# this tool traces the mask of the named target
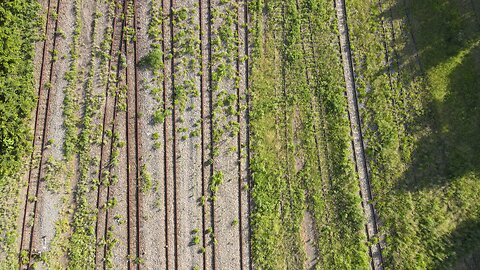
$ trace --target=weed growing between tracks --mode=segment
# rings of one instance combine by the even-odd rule
[[[78,154],[79,172],[79,177],[75,191],[75,207],[71,225],[73,232],[69,240],[68,255],[69,260],[68,265],[69,269],[83,268],[85,269],[94,268],[95,248],[95,232],[94,228],[96,215],[96,209],[92,208],[88,201],[88,194],[93,187],[90,178],[90,166],[91,162],[90,147],[92,141],[92,118],[97,110],[99,105],[94,105],[94,99],[92,91],[93,83],[95,53],[92,50],[91,59],[86,88],[86,97],[82,119],[78,119],[76,115],[77,110],[80,106],[76,101],[76,94],[78,75],[77,59],[79,58],[79,42],[82,26],[82,19],[81,15],[82,5],[82,0],[76,0],[74,8],[75,10],[75,27],[71,49],[71,69],[66,77],[69,84],[65,90],[65,95],[64,108],[66,135],[65,140],[65,152],[68,161],[73,154]],[[79,135],[77,127],[82,127]],[[96,20],[92,28],[95,29]]]
[[[163,70],[165,66],[164,60],[165,56],[163,53],[162,44],[162,26],[165,20],[161,3],[157,0],[151,2],[150,13],[150,22],[148,26],[147,34],[152,41],[149,53],[139,60],[139,64],[141,68],[145,68],[151,71],[153,76],[152,81],[144,83],[145,88],[149,89],[151,95],[156,103],[158,108],[149,116],[153,125],[164,124],[165,118],[171,115],[171,109],[168,108],[164,109],[163,98],[163,80],[164,82],[163,74]],[[152,140],[154,140],[154,149],[157,150],[161,148],[160,135],[158,132],[152,134]]]

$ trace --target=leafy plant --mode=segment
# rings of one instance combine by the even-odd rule
[[[161,49],[157,47],[155,47],[151,49],[149,53],[142,58],[141,59],[139,63],[141,67],[147,68],[153,71],[159,70],[163,68],[164,65],[163,60],[163,53]]]

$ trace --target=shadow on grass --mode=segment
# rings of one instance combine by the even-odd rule
[[[423,77],[427,86],[421,89],[425,102],[422,106],[425,110],[417,113],[417,117],[407,124],[406,130],[416,138],[420,138],[411,154],[410,167],[398,180],[394,193],[398,194],[419,192],[431,190],[437,191],[448,190],[451,183],[465,176],[474,175],[479,182],[480,170],[480,24],[478,11],[480,0],[398,0],[396,5],[389,9],[383,11],[382,17],[397,20],[403,20],[407,26],[404,33],[395,33],[406,36],[412,42],[399,52],[401,69],[411,71],[411,81],[405,82],[406,86]],[[445,259],[435,259],[435,269],[443,269],[452,266],[456,269],[480,269],[480,214],[470,213],[468,219],[459,222],[451,233],[441,238],[446,251],[441,251],[450,255]],[[468,198],[474,202],[480,200],[480,193],[478,198]],[[425,242],[426,247],[431,245]]]
[[[480,241],[480,220],[476,219],[477,220],[467,220],[463,222],[450,234],[443,239],[458,256],[457,258],[448,258],[444,265],[454,265],[451,269],[460,270],[480,269],[480,247],[477,245]],[[437,265],[437,268],[441,269],[443,265]]]
[[[413,72],[412,80],[423,75],[426,79],[428,87],[422,95],[426,95],[426,104],[423,105],[424,111],[406,127],[409,133],[418,133],[421,140],[412,154],[413,160],[411,168],[406,173],[398,185],[399,190],[413,191],[445,185],[449,181],[470,173],[480,174],[480,28],[476,13],[470,0],[431,0],[417,1],[399,0],[397,5],[388,10],[384,10],[383,17],[391,17],[395,20],[405,19],[410,32],[401,34],[411,37],[412,46],[406,46],[403,51],[398,52],[401,58],[401,69],[417,70],[417,73]],[[403,18],[399,17],[403,14],[407,15]]]

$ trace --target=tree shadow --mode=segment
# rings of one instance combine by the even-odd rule
[[[480,243],[480,220],[476,219],[477,220],[467,220],[463,222],[451,233],[443,238],[442,241],[446,242],[450,249],[455,250],[455,256],[449,257],[444,261],[436,265],[435,269],[443,269],[447,266],[453,266],[448,269],[463,270],[471,270],[480,269],[480,246],[477,244]]]
[[[480,25],[479,16],[480,0],[398,0],[396,5],[382,11],[380,17],[389,18],[395,21],[401,20],[406,24],[401,33],[395,33],[398,37],[402,36],[408,41],[406,45],[399,48],[393,61],[397,61],[399,70],[410,74],[401,77],[404,91],[414,91],[410,86],[420,83],[419,91],[413,95],[422,95],[422,104],[416,106],[422,110],[407,113],[415,116],[404,124],[404,130],[418,140],[411,142],[414,146],[406,161],[408,168],[397,178],[392,193],[399,195],[409,193],[418,198],[422,197],[421,193],[432,191],[432,194],[444,194],[459,178],[475,176],[474,181],[479,181],[480,171]],[[442,269],[453,266],[453,269],[480,269],[480,219],[478,213],[469,212],[467,217],[459,218],[453,231],[433,241],[438,243],[422,243],[427,250],[431,247],[445,247],[439,253],[448,255],[445,259],[433,258],[434,269]],[[419,215],[419,223],[428,222],[431,217]],[[440,227],[441,221],[437,220],[435,224]],[[467,199],[476,204],[475,198]],[[435,232],[424,229],[426,234]],[[435,256],[435,251],[429,251],[433,254],[425,256]],[[447,207],[454,201],[445,203]],[[407,99],[413,96],[407,94]]]
[[[453,180],[470,173],[480,174],[480,25],[472,0],[424,0],[420,1],[398,0],[397,4],[389,9],[383,10],[382,17],[394,20],[402,20],[408,25],[403,33],[395,33],[407,37],[411,42],[397,52],[397,59],[400,64],[400,70],[410,71],[412,75],[405,85],[409,85],[420,78],[426,78],[425,88],[421,89],[425,98],[424,111],[415,113],[416,117],[406,124],[405,130],[419,139],[412,154],[411,165],[399,180],[396,188],[400,191],[415,191],[443,186]]]
[[[448,83],[448,93],[441,100],[433,99],[427,104],[428,111],[416,119],[411,128],[412,132],[424,133],[417,145],[412,154],[412,164],[399,183],[399,190],[416,191],[420,189],[431,188],[446,185],[450,181],[471,173],[478,175],[480,170],[480,82],[478,69],[472,69],[473,63],[480,54],[480,48],[477,44],[461,61],[449,75],[446,79]]]

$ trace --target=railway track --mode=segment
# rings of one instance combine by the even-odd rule
[[[252,205],[251,192],[253,185],[252,177],[250,169],[251,154],[250,149],[250,111],[251,107],[250,100],[250,87],[249,83],[250,65],[249,66],[250,57],[249,30],[249,26],[251,22],[249,18],[248,4],[248,0],[244,0],[244,15],[244,54],[246,58],[245,65],[245,99],[246,104],[245,121],[246,138],[245,139],[246,161],[246,167],[247,201],[247,219],[248,241],[247,239],[248,248],[247,248],[249,260],[248,265],[248,269],[252,270],[253,268],[252,250],[251,239],[252,235],[251,222]]]
[[[201,121],[200,125],[201,133],[201,182],[202,198],[201,196],[202,218],[202,242],[203,247],[206,247],[206,234],[204,233],[206,229],[206,206],[204,201],[208,193],[207,186],[204,180],[210,177],[205,168],[207,159],[206,156],[206,152],[207,152],[205,139],[206,131],[206,109],[205,95],[207,83],[205,74],[207,73],[208,59],[205,55],[207,44],[204,34],[205,28],[205,21],[208,21],[207,13],[205,11],[205,1],[199,0],[198,6],[199,10],[199,32],[200,48],[201,64],[200,93],[200,115]],[[207,270],[207,254],[205,249],[202,256],[203,270]]]
[[[139,182],[140,178],[139,168],[141,168],[142,164],[141,154],[142,150],[140,140],[141,142],[141,138],[139,135],[139,130],[143,129],[139,124],[138,120],[139,118],[139,93],[138,68],[139,59],[138,55],[137,44],[137,39],[134,39],[134,51],[135,83],[135,127],[136,145],[135,143],[136,151],[136,158],[137,166],[136,171],[137,175],[136,182],[136,191],[137,197],[136,204],[137,210],[136,214],[137,228],[137,257],[141,257],[143,254],[145,249],[141,244],[141,231],[142,225],[140,217],[143,212],[142,206],[144,202],[141,190],[143,189],[143,185]],[[137,23],[137,2],[138,1],[134,0],[133,4],[134,6],[134,26],[135,32],[138,28]],[[138,267],[140,270],[140,263]]]
[[[331,220],[329,213],[330,209],[327,199],[327,193],[329,188],[332,189],[328,185],[330,182],[330,170],[328,164],[322,164],[322,151],[325,159],[328,160],[330,155],[329,152],[329,147],[327,141],[325,140],[326,136],[325,131],[326,130],[324,121],[325,113],[322,105],[314,92],[310,107],[315,118],[318,112],[320,114],[319,118],[314,120],[312,124],[313,128],[315,145],[317,155],[318,169],[321,175],[322,187],[322,195],[325,206],[325,217],[327,225]],[[302,35],[302,41],[301,39],[304,63],[306,68],[305,73],[306,80],[309,87],[316,88],[312,82],[312,75],[309,71],[309,65],[307,59],[307,49],[305,44],[304,35]],[[320,66],[317,64],[313,36],[313,29],[310,16],[308,16],[308,33],[309,45],[312,56],[314,68]],[[299,0],[296,0],[297,10],[301,11]],[[315,77],[321,77],[315,69],[313,72]],[[318,127],[316,124],[317,119],[323,127]],[[329,244],[331,245],[332,241],[328,237]],[[325,150],[321,150],[322,143]],[[321,257],[320,250],[317,256]],[[317,106],[314,104],[320,104]]]
[[[209,117],[210,121],[209,126],[209,134],[208,134],[210,141],[208,148],[210,149],[209,158],[212,162],[209,166],[209,180],[214,174],[214,169],[213,162],[214,156],[213,151],[214,143],[213,130],[214,126],[213,117],[213,87],[212,74],[213,70],[212,63],[212,5],[211,0],[207,0],[207,32],[208,40],[207,44],[208,52],[208,89],[207,91],[209,95],[209,111]],[[214,201],[210,201],[210,227],[214,233],[215,231],[215,205]],[[211,268],[215,270],[216,262],[215,258],[216,254],[215,244],[208,244],[211,248],[210,252],[212,257],[211,264]],[[210,184],[206,186],[207,192],[209,199],[213,194],[209,189]]]
[[[321,122],[321,126],[319,127],[320,131],[320,136],[324,142],[325,146],[325,151],[324,155],[326,160],[330,160],[331,155],[327,140],[327,136],[326,132],[327,126],[326,121],[323,120],[326,114],[324,106],[320,103],[320,115],[322,120]],[[308,18],[308,24],[310,33],[309,38],[310,36],[310,49],[312,53],[313,58],[314,66],[318,66],[316,61],[317,57],[314,44],[315,43],[313,38],[314,34],[310,15]],[[328,188],[332,189],[331,184],[331,177],[327,176],[324,180],[323,192],[326,192]],[[320,166],[325,168],[320,168],[320,171],[327,171],[331,172],[332,170],[330,162],[321,166],[320,156],[318,157]],[[317,147],[317,151],[320,155],[319,141],[318,137],[315,138]],[[327,214],[328,212],[328,204],[326,204],[327,208]],[[319,98],[316,102],[321,102]],[[320,76],[319,74],[315,74],[315,76]],[[316,106],[312,105],[312,109]],[[326,218],[329,220],[329,217]]]
[[[105,186],[102,182],[105,182],[105,174],[104,169],[108,172],[108,176],[110,176],[110,160],[113,141],[110,141],[110,147],[104,147],[107,143],[107,130],[112,130],[113,135],[113,126],[110,125],[113,121],[114,113],[113,109],[116,103],[115,98],[110,96],[111,86],[110,72],[112,71],[112,64],[119,71],[119,63],[114,63],[115,55],[119,54],[116,48],[121,46],[121,40],[116,38],[122,35],[116,35],[117,31],[123,32],[123,22],[120,22],[118,16],[119,10],[123,10],[123,1],[120,7],[116,3],[112,24],[112,31],[111,38],[112,40],[110,48],[108,66],[108,75],[107,84],[105,88],[105,102],[102,125],[102,136],[100,154],[99,170],[98,177],[100,184],[98,188],[96,204],[96,208],[99,209],[107,202],[109,196],[105,196],[105,200],[103,199],[105,191],[109,195],[109,184]],[[106,217],[106,213],[102,216],[100,210],[96,222],[96,236],[97,242],[104,238],[107,232],[106,226],[107,222],[105,218]],[[100,253],[101,250],[97,248],[95,263],[97,265],[104,259],[106,251],[103,250],[104,254]],[[118,78],[118,71],[115,77]],[[101,226],[103,222],[105,227]]]
[[[320,97],[315,94],[315,91],[312,95],[312,99],[310,105],[310,109],[313,113],[313,117],[312,126],[314,135],[317,163],[318,161],[318,170],[321,174],[322,192],[323,202],[325,206],[325,214],[326,224],[329,224],[332,220],[330,213],[330,205],[327,199],[328,197],[327,193],[333,190],[331,183],[331,171],[330,164],[325,164],[325,160],[330,160],[330,154],[328,142],[326,140],[327,136],[326,131],[327,129],[325,121],[326,113]],[[311,15],[307,15],[307,17],[300,20],[305,20],[304,25],[306,28],[305,33],[302,33],[301,43],[303,55],[303,59],[305,68],[305,76],[307,84],[314,92],[316,87],[315,78],[321,78],[322,76],[315,67],[319,67],[315,50],[314,32],[312,24]],[[317,246],[316,260],[315,265],[320,264],[322,256],[321,251]],[[299,0],[296,0],[296,6],[299,13],[304,12]],[[327,240],[330,246],[332,245],[332,239],[328,238]],[[317,122],[320,124],[317,126]]]
[[[174,181],[175,170],[174,147],[175,143],[173,143],[175,134],[175,129],[172,122],[174,122],[173,103],[173,64],[173,43],[172,39],[173,31],[173,19],[171,11],[172,7],[172,0],[162,0],[162,9],[165,13],[162,22],[162,42],[164,66],[163,95],[163,112],[172,111],[171,117],[166,117],[164,123],[164,197],[165,219],[165,257],[167,269],[175,269],[178,264],[177,260],[175,259],[177,255],[176,232],[175,196]],[[164,57],[168,54],[171,58]]]
[[[43,159],[44,157],[43,152],[46,145],[47,129],[50,112],[49,108],[51,91],[51,87],[45,87],[48,82],[49,86],[52,79],[52,71],[55,62],[52,55],[50,59],[47,54],[55,52],[58,24],[58,19],[53,18],[51,10],[51,0],[47,4],[47,21],[45,27],[45,40],[43,45],[42,60],[39,82],[38,97],[34,126],[33,149],[30,159],[25,205],[23,213],[19,255],[26,250],[28,253],[28,265],[30,265],[33,256],[36,251],[32,250],[33,245],[36,241],[35,228],[38,203],[37,199],[41,191],[42,179],[43,175],[42,170]],[[38,168],[35,163],[36,155],[36,151],[40,151],[39,157]],[[23,259],[21,255],[19,258],[19,269],[23,269]],[[60,1],[58,0],[55,9],[57,15],[60,10]],[[48,50],[49,46],[48,41],[53,39],[51,52]],[[27,218],[31,218],[33,222],[30,227],[27,223]],[[55,20],[53,30],[50,28],[53,20]],[[47,76],[49,81],[43,82]],[[30,193],[34,190],[34,196]],[[53,34],[53,38],[48,37]],[[51,60],[47,64],[47,59]],[[49,65],[49,70],[45,70]]]
[[[117,170],[113,165],[115,152],[119,146],[120,141],[124,136],[126,150],[124,159],[120,157],[121,166],[117,169],[121,179],[125,176],[125,187],[120,186],[112,190],[108,184],[105,203],[109,204],[115,195],[122,196],[126,190],[125,204],[126,208],[126,228],[121,227],[118,219],[119,213],[123,213],[122,209],[106,209],[103,239],[108,242],[113,240],[109,234],[126,230],[126,242],[125,240],[127,259],[126,264],[128,269],[140,269],[140,219],[142,194],[140,194],[139,171],[139,166],[138,119],[138,78],[136,64],[138,60],[136,40],[131,31],[131,27],[136,30],[136,1],[123,1],[121,6],[122,12],[120,16],[121,27],[120,32],[118,55],[112,54],[113,58],[117,59],[117,69],[115,87],[118,92],[115,96],[113,104],[112,132],[113,136],[110,146],[109,174],[113,175]],[[103,250],[105,259],[110,254],[109,247],[106,243]],[[121,171],[122,164],[125,164],[125,172]],[[103,268],[110,268],[107,264],[106,259]],[[125,87],[126,93],[122,94],[122,87]],[[120,135],[116,138],[117,128]],[[115,222],[118,224],[118,228],[114,228]],[[121,103],[125,101],[125,108]],[[117,257],[116,263],[120,263]]]
[[[141,258],[140,247],[140,219],[142,196],[140,189],[139,175],[140,161],[140,149],[138,119],[138,74],[137,70],[138,62],[136,34],[132,34],[135,36],[125,39],[126,59],[127,63],[126,67],[127,99],[126,115],[127,153],[127,212],[128,242],[127,253],[130,257],[128,264],[128,269],[140,269],[141,264],[138,262]],[[131,0],[127,9],[127,13],[125,17],[129,19],[126,23],[133,25],[133,31],[137,31],[137,17],[136,0]],[[133,14],[129,16],[128,12],[130,8]]]
[[[371,202],[373,198],[372,195],[368,172],[367,163],[363,141],[357,95],[356,91],[352,57],[351,53],[347,21],[346,9],[344,0],[335,0],[334,4],[336,9],[339,32],[340,47],[344,69],[346,85],[346,94],[348,102],[348,115],[351,126],[353,157],[355,162],[360,184],[360,194],[362,198],[362,206],[367,221],[366,226],[366,233],[368,242],[376,237],[378,233],[377,216],[373,205]],[[371,265],[372,269],[377,270],[383,269],[383,261],[380,244],[377,243],[369,246],[369,252],[372,259]]]
[[[243,0],[237,0],[238,10],[238,15],[236,29],[238,37],[238,45],[237,72],[240,77],[239,85],[237,95],[237,111],[239,112],[237,120],[240,125],[240,131],[238,135],[238,155],[239,165],[238,191],[239,231],[240,265],[241,269],[253,269],[250,246],[251,235],[250,230],[250,215],[251,207],[250,192],[251,188],[250,173],[250,150],[249,145],[250,141],[249,122],[249,93],[248,78],[249,72],[249,68],[248,64],[249,58],[248,27],[249,23],[248,16],[248,2]]]
[[[236,64],[237,74],[240,78],[239,84],[237,88],[237,108],[238,113],[237,118],[240,128],[237,138],[238,178],[238,222],[240,265],[241,269],[250,269],[251,265],[250,251],[248,249],[250,236],[249,235],[249,224],[248,220],[249,214],[249,205],[248,188],[246,191],[245,186],[248,186],[248,179],[249,175],[248,170],[248,157],[243,155],[244,151],[248,151],[247,113],[242,107],[246,106],[248,90],[247,87],[248,74],[247,63],[248,59],[247,52],[248,44],[246,38],[248,32],[247,27],[247,3],[241,0],[237,0],[238,11],[236,26],[236,30],[238,37],[237,59]]]
[[[126,0],[118,1],[115,5],[115,10],[113,19],[112,34],[112,41],[110,49],[110,56],[108,66],[108,79],[105,91],[105,105],[103,115],[103,125],[98,178],[100,183],[106,183],[106,188],[104,184],[99,185],[97,195],[97,202],[96,209],[104,208],[106,204],[110,201],[110,187],[113,180],[105,178],[112,176],[112,157],[114,149],[115,137],[115,118],[117,114],[117,95],[112,95],[112,88],[117,89],[119,85],[117,80],[120,76],[120,57],[119,53],[123,48],[123,37],[125,21],[121,19],[126,10]],[[102,240],[107,241],[109,228],[109,214],[107,208],[104,212],[98,211],[96,226],[96,236],[97,242]],[[95,262],[96,265],[102,264],[104,269],[107,267],[107,262],[104,260],[107,255],[107,247],[106,243],[102,249],[97,248]],[[110,129],[112,135],[110,139],[110,143],[107,147],[107,133]],[[115,76],[113,82],[110,73],[115,66]]]
[[[142,136],[139,132],[143,124],[138,120],[141,101],[138,68],[139,56],[136,39],[129,39],[128,28],[137,29],[137,0],[115,0],[106,21],[110,25],[104,35],[110,37],[108,49],[104,49],[107,56],[103,66],[108,72],[107,83],[97,90],[105,97],[96,121],[102,124],[99,148],[92,149],[99,152],[98,165],[94,165],[95,180],[99,181],[98,190],[88,194],[89,203],[97,210],[94,232],[96,238],[94,263],[97,267],[106,269],[110,267],[106,257],[112,252],[109,241],[126,231],[126,241],[113,246],[126,248],[128,269],[143,269],[140,259],[144,253],[142,234],[142,214],[143,200],[140,170],[142,163]],[[237,54],[236,62],[231,63],[240,79],[240,85],[228,89],[236,93],[236,109],[239,113],[231,116],[245,132],[238,132],[224,147],[235,145],[237,149],[226,162],[235,168],[231,191],[234,199],[231,205],[218,206],[214,201],[208,183],[214,172],[213,134],[213,113],[217,95],[212,92],[212,35],[216,28],[212,21],[212,14],[217,7],[216,2],[199,0],[198,5],[201,72],[198,76],[200,84],[200,113],[201,175],[201,194],[206,203],[201,206],[202,269],[217,269],[221,262],[234,257],[242,269],[252,269],[249,245],[251,234],[249,219],[251,209],[250,196],[251,179],[248,165],[250,160],[249,145],[249,118],[248,59],[240,60],[249,54],[248,33],[248,8],[245,1],[236,0],[236,21],[232,26],[241,41],[235,49]],[[166,65],[163,71],[163,112],[171,110],[171,114],[163,123],[164,191],[165,223],[165,260],[168,269],[182,269],[179,254],[184,252],[179,231],[184,221],[179,214],[178,202],[186,195],[183,190],[179,190],[183,164],[179,160],[183,154],[177,127],[181,112],[176,102],[177,97],[174,89],[180,82],[175,75],[180,73],[176,64],[181,61],[176,55],[174,15],[173,11],[179,2],[172,0],[162,0],[162,6],[166,20],[162,24],[162,39],[163,59]],[[44,81],[52,77],[53,62],[49,64],[47,60],[50,46],[55,47],[55,38],[47,38],[44,44],[38,102],[35,125],[34,153],[40,152],[40,165],[43,161],[43,151],[46,141],[50,89],[44,88]],[[28,249],[29,257],[33,257],[34,227],[27,228],[29,212],[36,214],[37,200],[29,201],[34,193],[37,197],[41,191],[41,166],[37,169],[34,165],[32,153],[24,214],[20,251]],[[235,208],[239,209],[233,211],[239,226],[235,229],[236,248],[240,256],[216,252],[213,234],[209,239],[207,231],[227,228],[217,220],[215,211],[228,211]],[[45,27],[47,37],[57,32],[58,22],[49,18]],[[118,230],[119,222],[117,218],[119,212],[126,213],[126,225]],[[126,210],[118,206],[109,206],[117,197],[125,203]],[[123,100],[122,87],[126,88],[125,111],[121,108]],[[116,151],[120,151],[120,161],[116,161]],[[48,4],[49,11],[54,8],[52,0]],[[115,263],[123,263],[125,259],[115,259]],[[115,175],[121,183],[113,184]],[[248,108],[243,112],[244,102]],[[56,7],[58,13],[61,0]],[[127,192],[126,197],[119,192]],[[122,150],[124,141],[126,150]],[[228,240],[223,236],[226,245]],[[48,43],[53,39],[53,45]]]
[[[177,116],[176,100],[177,98],[175,88],[175,71],[175,57],[174,34],[174,17],[173,10],[175,7],[175,0],[169,0],[169,6],[170,34],[170,54],[172,55],[170,63],[171,73],[171,84],[170,91],[171,89],[172,112],[171,118],[172,136],[172,182],[171,186],[173,189],[173,229],[174,233],[173,237],[174,255],[174,269],[178,269],[178,226],[177,203],[177,196],[178,198],[177,189],[177,152],[176,148],[177,144],[176,130]],[[168,187],[165,188],[168,190]]]
[[[296,163],[294,149],[291,153],[289,144],[293,145],[294,137],[293,133],[290,139],[289,132],[289,115],[287,111],[289,107],[288,101],[291,94],[289,94],[289,90],[287,86],[287,71],[286,64],[282,62],[286,59],[284,49],[286,48],[281,48],[281,52],[280,61],[282,64],[281,70],[282,84],[282,97],[281,101],[284,107],[282,112],[283,114],[283,123],[284,135],[283,133],[284,138],[287,143],[281,147],[285,150],[285,175],[288,195],[288,199],[289,207],[290,208],[294,205],[292,193],[291,177],[293,176],[292,170],[293,162],[289,159],[293,158],[293,161]],[[286,9],[286,2],[283,2],[281,7],[282,25],[282,40],[283,44],[287,44],[287,33],[286,24],[287,20]],[[285,223],[285,218],[291,218],[289,217],[285,217],[282,213],[282,222]],[[283,205],[282,204],[281,209],[282,212],[286,212]],[[290,123],[293,125],[294,120]],[[284,201],[282,197],[282,203]],[[289,113],[293,113],[293,111]]]
[[[226,89],[236,93],[236,114],[231,116],[239,125],[241,130],[221,150],[231,145],[236,147],[230,160],[220,161],[213,149],[221,143],[214,140],[215,126],[214,112],[220,97],[213,89],[217,50],[211,48],[219,31],[212,14],[218,13],[221,0],[198,0],[198,34],[201,62],[199,79],[200,97],[200,154],[201,165],[197,170],[200,176],[196,181],[201,187],[201,246],[197,256],[201,257],[201,269],[222,269],[226,260],[231,260],[242,269],[253,269],[252,257],[250,215],[253,207],[251,191],[254,184],[250,170],[250,118],[251,100],[249,80],[250,67],[248,58],[250,54],[248,0],[234,0],[228,3],[236,8],[236,20],[232,26],[239,42],[235,49],[237,56],[235,62],[224,61],[233,66],[240,81],[239,85]],[[142,191],[143,185],[140,167],[146,163],[143,158],[149,154],[142,142],[144,122],[139,121],[143,98],[139,93],[143,83],[138,66],[141,54],[141,40],[129,39],[127,28],[138,30],[138,21],[142,16],[137,13],[137,7],[143,5],[139,0],[114,0],[115,4],[108,64],[112,77],[100,91],[105,91],[105,104],[97,119],[103,123],[101,140],[98,173],[99,187],[91,195],[98,212],[95,227],[96,240],[95,263],[98,267],[108,268],[105,259],[109,250],[105,241],[110,238],[111,228],[118,223],[115,212],[126,213],[126,225],[116,233],[126,237],[126,241],[120,243],[121,249],[126,249],[127,259],[121,258],[116,261],[129,269],[149,268],[140,263],[148,243],[143,237],[143,215],[146,205]],[[163,63],[163,103],[158,101],[167,115],[163,124],[163,145],[161,151],[163,168],[157,169],[163,177],[163,207],[164,215],[163,234],[165,245],[160,244],[165,251],[166,269],[183,269],[182,256],[194,248],[184,248],[184,230],[183,202],[187,201],[184,186],[186,161],[181,159],[185,152],[178,128],[182,126],[182,112],[176,102],[178,98],[176,89],[182,82],[177,76],[180,72],[178,64],[186,58],[177,57],[176,31],[180,28],[175,25],[174,12],[183,3],[179,0],[160,0],[163,11],[161,48]],[[35,248],[39,234],[34,232],[45,223],[37,223],[42,210],[42,193],[44,189],[44,164],[49,152],[44,152],[49,134],[52,130],[48,123],[55,122],[50,115],[56,88],[47,87],[59,66],[49,54],[57,48],[57,31],[62,25],[62,21],[51,17],[52,12],[61,13],[64,1],[45,0],[48,18],[44,28],[46,39],[37,50],[42,52],[39,83],[34,125],[33,150],[30,157],[28,179],[21,220],[19,270],[30,266],[39,253]],[[375,243],[368,247],[372,261],[372,269],[383,269],[382,242],[376,243],[379,224],[374,206],[364,142],[355,81],[355,73],[350,44],[345,0],[334,0],[340,33],[339,40],[345,79],[352,139],[352,154],[358,175],[363,210],[367,220],[365,227],[367,239]],[[282,66],[278,95],[286,108],[280,108],[279,132],[287,143],[294,141],[297,135],[289,132],[291,128],[295,129],[296,118],[292,120],[289,98],[295,94],[289,87],[289,69]],[[309,17],[304,24],[309,32],[301,40],[304,59],[306,82],[312,89],[316,87],[315,77],[321,73],[311,66],[316,65],[314,31]],[[392,20],[381,20],[385,62],[389,69],[390,88],[394,89],[394,73],[401,71],[397,49],[389,47],[389,26],[395,43],[395,29]],[[232,197],[215,201],[209,182],[215,172],[224,170],[234,174],[230,189]],[[320,172],[331,170],[328,160],[328,149],[321,150],[322,144],[329,144],[324,129],[326,122],[313,122],[313,131]],[[288,191],[281,195],[292,197],[292,177],[297,151],[284,143],[281,150],[281,161],[286,167]],[[224,216],[235,217],[239,227],[231,229],[232,242],[216,245],[213,234],[209,237],[207,231],[226,231]],[[320,95],[313,94],[311,110],[315,112],[313,119],[324,119]],[[423,70],[407,8],[406,18],[418,67]],[[114,154],[120,142],[125,142],[125,159],[117,166],[113,164]],[[126,208],[102,209],[116,196],[121,196]],[[118,107],[121,99],[116,91],[124,85],[126,90],[125,112]],[[126,175],[121,177],[122,185],[113,188],[111,177],[119,169]],[[282,207],[294,204],[285,198]],[[261,23],[267,23],[265,7]],[[286,13],[282,5],[283,20],[288,21]],[[331,212],[326,205],[327,224]],[[273,55],[275,64],[285,62],[286,56],[277,62]],[[328,190],[327,183],[322,183],[322,191]],[[325,205],[333,202],[324,195]],[[288,27],[283,26],[284,41]],[[266,45],[267,35],[265,30],[263,38]],[[126,59],[125,67],[121,62],[124,55]],[[378,2],[379,9],[383,11],[382,2]],[[119,131],[125,139],[115,136]],[[224,236],[220,236],[219,241],[227,241]],[[296,0],[298,11],[301,1]],[[228,210],[231,215],[221,215]]]
[[[214,150],[213,163],[212,191],[219,188],[212,193],[213,214],[214,250],[215,269],[247,269],[249,263],[246,256],[249,252],[244,251],[246,236],[244,205],[249,202],[244,200],[244,180],[246,175],[245,160],[242,156],[242,144],[245,125],[244,112],[240,111],[244,102],[243,97],[246,92],[245,85],[245,65],[242,60],[244,52],[242,44],[244,32],[240,26],[244,19],[242,1],[211,1],[212,9],[210,24],[211,24],[212,56],[210,64],[212,68],[212,101],[213,105],[212,114],[213,122],[212,127],[214,135],[211,146]],[[236,132],[229,128],[232,123],[238,128]],[[226,72],[223,76],[223,68],[233,71],[230,75]],[[218,179],[222,177],[221,184],[214,188]]]
[[[165,219],[164,229],[165,241],[165,255],[166,269],[169,269],[170,264],[169,259],[169,250],[168,246],[169,242],[169,226],[168,195],[167,191],[168,183],[167,179],[168,165],[167,143],[168,143],[167,121],[164,121],[163,130],[163,134],[164,142],[163,140],[164,152],[164,197]],[[167,110],[167,81],[168,75],[167,70],[165,67],[163,70],[163,111],[166,112]],[[166,63],[166,57],[167,53],[166,44],[166,34],[167,29],[166,27],[165,20],[162,20],[162,59],[163,63]],[[164,3],[168,0],[161,0],[162,12],[165,12],[166,8],[166,4]],[[168,16],[164,13],[163,16],[165,18]]]

